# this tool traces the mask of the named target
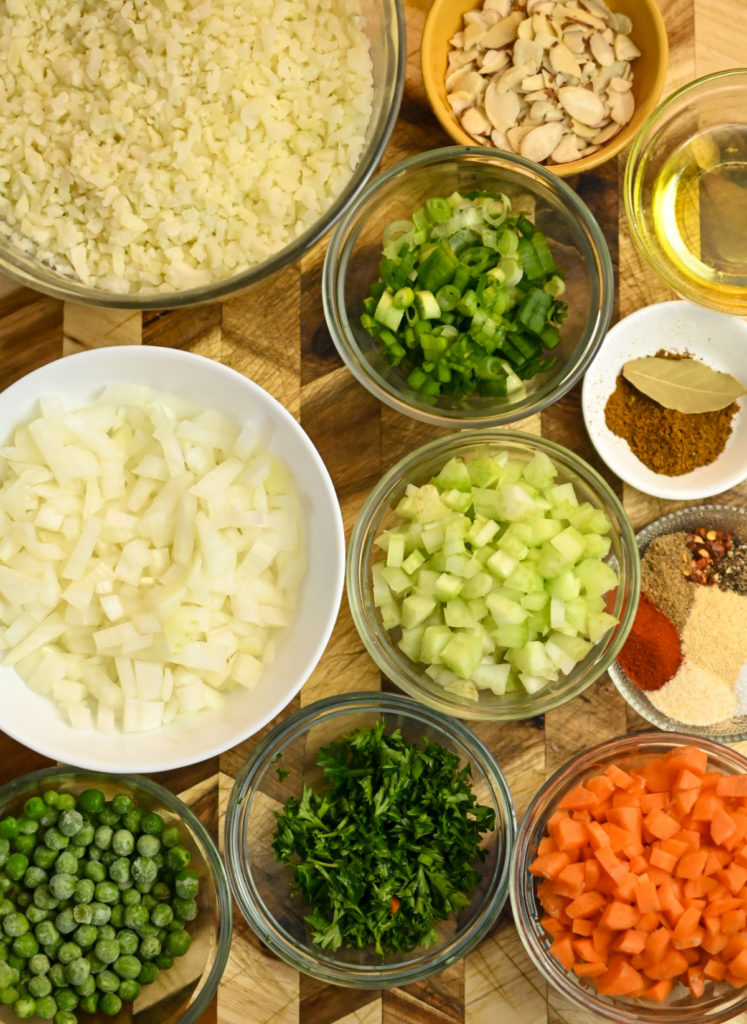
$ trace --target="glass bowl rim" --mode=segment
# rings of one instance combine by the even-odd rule
[[[294,968],[327,983],[368,990],[399,986],[419,981],[461,959],[482,940],[494,924],[507,902],[509,875],[517,826],[513,797],[501,768],[484,742],[464,724],[421,705],[410,697],[378,690],[367,690],[322,698],[297,710],[276,724],[260,741],[241,767],[229,795],[224,822],[224,848],[227,873],[234,898],[242,914],[264,944]],[[254,787],[273,762],[267,756],[274,750],[280,751],[315,724],[366,712],[399,714],[414,720],[425,731],[434,726],[469,755],[474,777],[482,777],[488,782],[502,813],[502,822],[497,822],[496,832],[504,849],[503,861],[496,865],[490,884],[489,900],[481,909],[479,916],[465,933],[452,940],[436,954],[427,949],[415,960],[393,965],[346,965],[312,955],[299,946],[268,933],[264,920],[272,920],[272,915],[258,909],[255,888],[245,870],[245,838],[242,826],[244,808],[255,792]]]
[[[353,621],[367,651],[385,675],[410,696],[441,713],[478,721],[517,721],[543,714],[578,696],[610,667],[632,627],[640,589],[640,561],[633,528],[621,501],[597,470],[574,452],[547,438],[521,431],[498,428],[477,428],[464,430],[432,440],[406,454],[385,472],[367,496],[352,527],[346,558],[346,592]],[[369,633],[364,616],[366,605],[363,594],[368,561],[364,562],[364,543],[370,549],[372,542],[365,539],[373,522],[385,515],[390,494],[405,482],[408,474],[437,453],[444,455],[462,446],[497,443],[538,449],[578,476],[612,509],[620,525],[620,545],[629,556],[628,599],[618,627],[617,639],[595,667],[595,673],[571,693],[543,695],[542,689],[533,695],[532,707],[511,713],[496,714],[497,709],[445,695],[426,694],[389,652],[394,650],[391,642],[381,643]]]
[[[509,883],[510,904],[519,937],[533,965],[548,984],[578,1006],[616,1024],[719,1024],[731,1019],[747,1005],[747,989],[742,990],[741,1004],[730,1008],[726,1015],[703,1014],[704,1007],[673,1007],[637,1000],[634,1009],[605,1002],[594,990],[573,982],[559,963],[552,958],[539,938],[528,908],[521,897],[522,881],[528,868],[530,853],[529,842],[543,820],[547,818],[558,799],[574,785],[581,775],[615,756],[624,757],[640,752],[641,756],[663,754],[670,749],[686,746],[696,746],[734,770],[747,772],[747,755],[710,739],[681,732],[666,732],[645,730],[617,736],[600,742],[567,759],[541,786],[528,805],[517,831]]]
[[[204,825],[187,804],[177,795],[153,779],[134,773],[112,774],[65,765],[53,765],[47,768],[35,769],[0,786],[0,808],[19,796],[26,790],[40,786],[45,782],[69,779],[104,783],[115,787],[121,783],[143,791],[180,817],[200,841],[215,887],[219,916],[214,960],[195,999],[178,1019],[178,1024],[196,1024],[216,993],[229,957],[233,927],[233,908],[227,874],[215,842]]]
[[[490,427],[512,422],[540,412],[563,396],[580,380],[603,341],[612,317],[614,298],[614,272],[609,246],[598,222],[585,202],[566,182],[545,167],[516,154],[511,154],[486,146],[451,145],[423,151],[395,163],[369,180],[346,209],[335,225],[326,251],[322,269],[322,301],[327,327],[337,352],[356,380],[381,402],[400,413],[431,425],[453,429],[462,424],[472,427]],[[369,202],[409,172],[464,159],[526,175],[527,184],[538,179],[547,190],[563,199],[563,208],[582,229],[598,262],[598,274],[592,279],[593,291],[597,291],[596,327],[590,334],[577,362],[569,365],[566,375],[552,387],[540,391],[538,399],[511,407],[505,412],[469,416],[417,406],[393,389],[388,388],[369,370],[367,360],[358,357],[358,346],[341,327],[340,311],[345,309],[344,294],[345,275],[340,272],[342,257],[348,246],[348,238],[360,220],[365,218]]]
[[[381,84],[390,100],[379,116],[380,134],[372,138],[361,155],[361,161],[343,189],[320,218],[305,231],[268,258],[235,274],[206,284],[177,291],[120,294],[96,289],[71,279],[68,286],[59,274],[49,281],[37,278],[36,267],[28,270],[23,264],[17,265],[0,237],[0,271],[16,282],[59,300],[96,307],[148,311],[170,310],[220,301],[249,289],[284,268],[296,264],[305,253],[329,231],[374,173],[389,142],[396,122],[404,93],[407,64],[406,23],[403,0],[391,0],[388,7],[394,14],[388,26],[387,37],[394,42],[393,75]]]
[[[723,743],[735,743],[747,740],[747,716],[739,716],[746,719],[745,730],[717,736],[699,731],[706,727],[677,722],[656,709],[647,701],[641,701],[640,706],[632,703],[628,688],[632,693],[635,685],[626,675],[616,659],[608,668],[608,673],[614,685],[627,704],[651,725],[662,731],[664,734],[689,732],[695,739]],[[745,519],[745,535],[747,540],[747,506],[699,503],[676,509],[659,517],[636,532],[636,541],[642,558],[653,539],[668,532],[674,532],[681,527],[679,521],[701,512],[705,516],[715,513],[719,514],[732,514]]]

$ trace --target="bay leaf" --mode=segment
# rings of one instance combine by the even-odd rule
[[[670,358],[651,356],[630,360],[624,364],[622,372],[624,377],[639,390],[664,407],[690,414],[714,411],[725,407],[741,396],[747,394],[747,388],[734,376],[713,369],[701,361],[691,358]]]

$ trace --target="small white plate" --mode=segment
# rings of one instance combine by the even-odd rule
[[[636,457],[626,441],[609,430],[605,422],[604,410],[624,363],[631,359],[654,355],[661,350],[687,354],[704,362],[713,369],[728,373],[747,384],[747,321],[706,309],[685,301],[670,301],[643,308],[619,321],[607,334],[584,379],[582,394],[582,405],[585,424],[596,450],[611,470],[627,483],[651,496],[675,500],[699,499],[722,493],[747,478],[747,399],[741,399],[739,409],[732,421],[732,431],[722,454],[712,463],[680,476],[669,476],[653,472]]]

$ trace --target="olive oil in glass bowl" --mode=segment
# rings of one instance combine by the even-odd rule
[[[624,194],[627,218],[635,243],[655,271],[678,295],[711,308],[736,315],[747,315],[747,68],[716,73],[696,80],[672,94],[650,116],[635,139],[626,164]]]

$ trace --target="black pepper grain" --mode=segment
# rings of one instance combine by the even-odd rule
[[[732,547],[725,554],[719,565],[720,580],[719,585],[721,589],[733,591],[741,595],[747,595],[747,544],[735,538]]]

